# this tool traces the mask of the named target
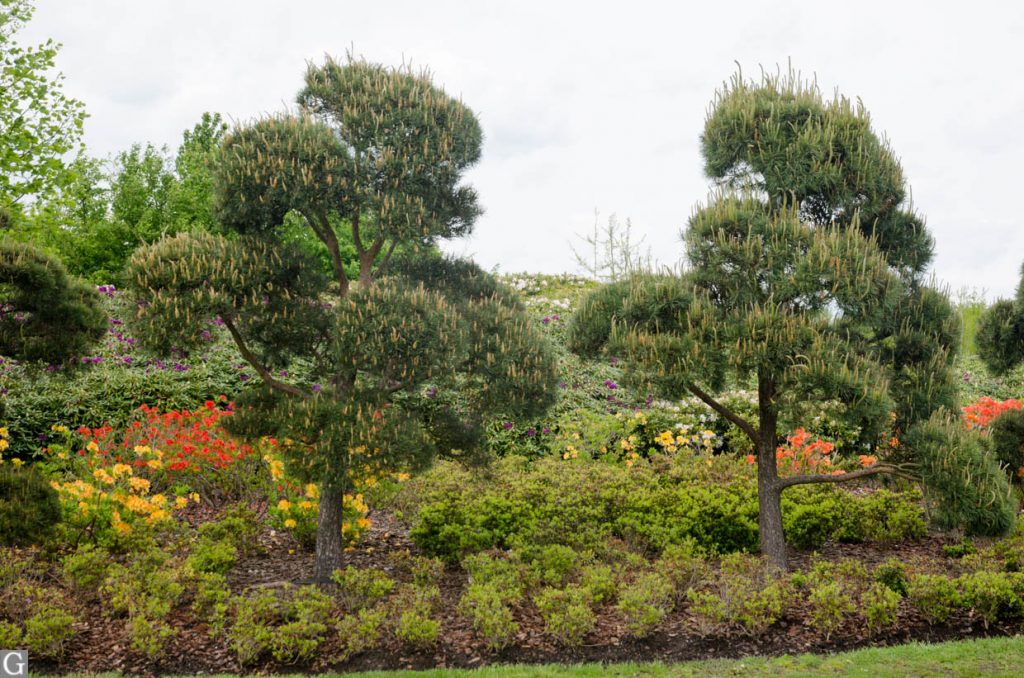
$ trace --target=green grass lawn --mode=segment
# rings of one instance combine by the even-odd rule
[[[869,676],[873,678],[903,678],[945,676],[989,678],[1024,676],[1024,637],[1014,637],[952,642],[932,645],[911,644],[887,648],[873,648],[832,655],[804,655],[773,658],[750,658],[738,660],[710,660],[668,665],[662,664],[564,665],[516,666],[496,666],[473,670],[440,669],[424,671],[388,671],[352,674],[343,674],[345,678],[443,678],[452,677],[483,678],[585,678],[601,676],[624,678],[706,678],[744,676],[794,677],[799,676]]]
[[[432,677],[465,676],[475,678],[524,678],[531,677],[586,678],[600,676],[648,678],[690,677],[701,678],[744,676],[867,676],[873,678],[901,678],[945,676],[970,677],[1024,677],[1024,637],[1014,637],[955,642],[933,645],[913,644],[887,648],[874,648],[827,656],[812,655],[689,662],[680,664],[634,664],[563,666],[556,665],[538,666],[492,667],[471,671],[439,670],[420,672],[380,672],[357,674],[360,678],[388,678],[401,675]]]

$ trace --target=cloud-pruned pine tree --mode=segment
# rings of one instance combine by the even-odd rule
[[[324,582],[342,562],[342,499],[353,478],[416,467],[455,444],[466,455],[481,446],[482,418],[498,409],[511,415],[537,415],[552,403],[555,374],[554,354],[521,305],[489,275],[470,262],[411,254],[415,246],[468,234],[480,212],[475,191],[461,183],[464,172],[480,158],[482,132],[473,111],[432,84],[428,74],[351,59],[309,66],[297,113],[270,116],[227,133],[213,170],[218,216],[228,235],[182,234],[136,252],[128,275],[140,306],[135,328],[146,343],[160,347],[193,345],[207,321],[220,318],[242,356],[259,374],[263,384],[239,400],[233,426],[247,437],[273,435],[285,442],[286,459],[295,474],[321,485],[315,577]],[[325,273],[315,257],[279,238],[286,215],[298,215],[321,243],[331,262],[331,274]],[[342,228],[358,253],[358,275],[350,279],[338,244]],[[433,395],[447,389],[461,392],[458,407],[438,409]]]
[[[979,357],[992,372],[1002,375],[1024,361],[1024,267],[1022,267],[1021,278],[1016,295],[1013,299],[999,299],[980,316],[978,320],[975,341]]]
[[[888,144],[874,133],[864,107],[840,96],[825,101],[817,87],[791,72],[750,82],[738,74],[718,93],[710,109],[701,141],[706,171],[716,186],[706,204],[697,207],[683,233],[689,265],[682,275],[646,275],[595,293],[583,303],[572,325],[572,341],[578,351],[608,350],[626,356],[634,377],[670,398],[693,394],[744,432],[755,445],[758,473],[761,552],[779,567],[787,566],[780,501],[783,489],[798,484],[848,481],[883,472],[903,473],[907,465],[885,462],[843,475],[779,476],[776,464],[780,415],[808,401],[837,399],[847,404],[849,414],[870,438],[882,430],[895,410],[899,429],[906,430],[941,406],[954,407],[957,389],[949,367],[957,335],[957,322],[947,298],[924,282],[923,275],[932,255],[932,242],[921,219],[908,205],[904,175]],[[717,397],[729,383],[757,383],[757,419],[748,419],[729,409]]]

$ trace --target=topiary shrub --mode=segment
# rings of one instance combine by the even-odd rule
[[[989,427],[991,448],[992,452],[999,463],[1007,467],[1013,477],[1020,478],[1019,474],[1024,468],[1024,410],[1007,410],[998,416],[991,422]]]
[[[12,463],[0,464],[0,546],[24,546],[41,543],[47,539],[61,519],[61,508],[57,495],[43,476],[30,467],[16,468]]]

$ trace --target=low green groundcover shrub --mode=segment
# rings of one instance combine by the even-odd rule
[[[412,519],[411,538],[428,553],[455,563],[465,555],[494,548],[519,549],[558,544],[581,550],[600,551],[611,536],[658,553],[671,544],[690,543],[704,553],[754,552],[758,547],[756,479],[742,460],[723,456],[706,458],[678,457],[658,467],[645,463],[629,467],[619,464],[508,457],[497,462],[488,474],[474,474],[453,463],[441,463],[432,471],[409,483],[392,502]],[[870,540],[896,541],[923,537],[925,525],[919,494],[883,490],[857,495],[830,485],[792,487],[783,496],[785,530],[794,547],[816,549],[829,539],[851,542]]]

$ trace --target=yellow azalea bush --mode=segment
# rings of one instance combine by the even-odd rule
[[[139,466],[124,462],[127,457],[107,457],[97,454],[99,447],[95,441],[90,441],[80,453],[74,452],[75,435],[64,426],[52,426],[53,441],[46,449],[47,460],[39,464],[51,479],[50,483],[60,498],[64,516],[64,528],[70,532],[75,542],[87,541],[106,542],[131,533],[141,526],[157,526],[171,519],[173,513],[200,499],[198,494],[176,496],[152,491],[151,481],[144,475],[147,470],[161,467],[161,452],[137,446],[131,458],[144,461]]]
[[[269,497],[268,511],[276,526],[289,532],[303,546],[311,548],[315,545],[319,507],[319,487],[313,483],[301,484],[287,476],[283,456],[283,448],[292,445],[293,441],[265,438],[261,446],[265,451],[263,458],[267,465],[271,477],[273,490]],[[352,547],[371,525],[368,507],[361,492],[376,485],[377,481],[373,475],[358,478],[351,472],[353,492],[345,494],[343,502],[342,536],[345,547]]]
[[[4,426],[0,428],[0,464],[7,463],[4,457],[4,453],[10,448],[9,434],[8,427]],[[18,467],[23,466],[23,461],[19,458],[13,458],[9,460],[13,466]]]
[[[563,460],[579,459],[582,453],[585,457],[620,461],[631,467],[640,459],[649,457],[653,454],[674,455],[680,454],[699,455],[712,455],[722,442],[721,438],[715,431],[685,423],[674,423],[663,421],[664,417],[652,416],[642,410],[622,412],[587,421],[580,421],[578,427],[562,426],[557,435],[559,451]]]

